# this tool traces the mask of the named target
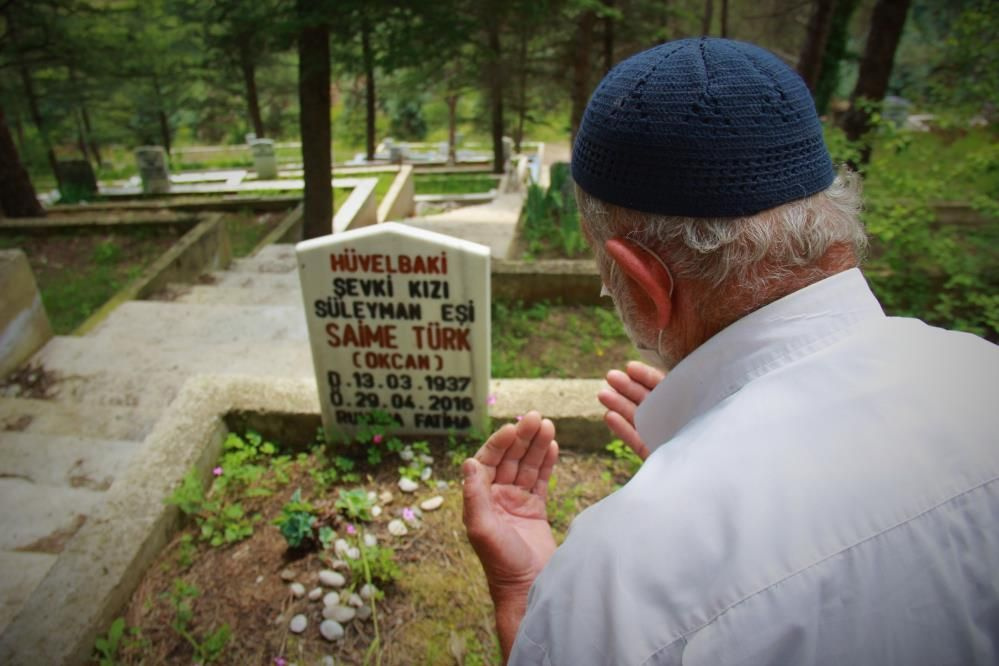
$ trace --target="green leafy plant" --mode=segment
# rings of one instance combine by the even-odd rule
[[[289,501],[282,508],[281,515],[274,519],[275,523],[291,548],[300,548],[314,539],[313,527],[318,521],[313,505],[301,499],[301,489],[296,489]]]
[[[349,519],[370,522],[372,518],[371,510],[374,504],[363,487],[349,490],[340,490],[338,498],[335,503],[335,507]]]
[[[221,656],[231,637],[231,633],[228,625],[224,624],[216,630],[210,632],[200,639],[192,632],[190,625],[194,615],[191,601],[199,596],[200,592],[197,587],[186,582],[181,579],[175,579],[167,598],[174,611],[174,616],[170,626],[191,645],[194,651],[194,659],[196,663],[205,664],[215,661]]]
[[[247,516],[240,502],[227,502],[216,494],[208,498],[204,493],[197,470],[192,468],[185,477],[180,486],[166,499],[166,503],[176,505],[184,513],[194,519],[199,528],[200,538],[215,547],[237,542],[250,536],[253,531],[253,524],[261,519],[259,515]]]
[[[568,165],[564,163],[557,163],[551,167],[550,187],[546,190],[534,184],[529,186],[523,214],[523,236],[527,244],[528,257],[553,255],[569,258],[580,256],[588,252],[586,241],[579,224],[579,216],[576,208],[572,182]]]
[[[100,666],[114,666],[125,632],[126,627],[124,618],[119,617],[114,620],[111,625],[106,636],[97,638],[95,642],[95,650],[99,657],[99,662]]]
[[[616,439],[605,446],[605,450],[611,454],[613,461],[610,466],[610,471],[616,475],[628,478],[632,477],[641,467],[643,463],[642,459],[627,445],[621,439]]]

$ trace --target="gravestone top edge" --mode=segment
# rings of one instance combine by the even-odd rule
[[[318,249],[327,249],[331,246],[349,243],[375,236],[389,235],[414,240],[432,243],[480,256],[489,257],[491,253],[489,247],[478,243],[435,232],[415,228],[395,222],[386,222],[378,224],[301,241],[295,245],[296,254],[308,253]]]

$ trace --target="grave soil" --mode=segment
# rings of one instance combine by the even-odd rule
[[[501,661],[493,624],[492,608],[479,564],[465,536],[462,524],[459,469],[454,463],[443,445],[434,445],[434,477],[411,496],[398,491],[397,458],[365,473],[364,490],[392,492],[394,499],[366,529],[378,537],[379,545],[392,547],[402,574],[394,583],[383,587],[384,598],[377,603],[381,649],[372,649],[374,624],[356,619],[346,624],[345,638],[332,644],[318,634],[323,602],[293,598],[280,574],[288,569],[309,590],[318,585],[318,571],[330,567],[331,554],[291,552],[272,520],[297,487],[313,505],[332,504],[339,490],[359,485],[317,488],[307,470],[318,464],[313,453],[291,466],[288,483],[272,496],[243,501],[246,510],[263,515],[250,538],[230,546],[212,548],[198,541],[192,525],[180,531],[147,572],[124,613],[129,637],[117,655],[117,664],[191,664],[194,654],[191,645],[170,627],[175,614],[166,596],[177,578],[197,587],[200,593],[194,600],[190,633],[199,639],[226,624],[233,633],[216,664],[274,665],[280,658],[303,665],[319,664],[325,655],[333,656],[336,664],[497,664]],[[564,452],[550,486],[549,515],[560,541],[572,517],[626,480],[628,471],[622,463],[604,455]],[[445,498],[440,510],[424,513],[421,526],[402,538],[387,534],[388,521],[401,515],[403,506],[414,506],[437,493]],[[186,534],[194,537],[197,548],[192,563],[185,567],[180,561]],[[289,620],[296,614],[305,613],[310,624],[301,636],[289,632]],[[435,487],[438,479],[447,482],[446,490]],[[348,586],[359,587],[348,575]]]

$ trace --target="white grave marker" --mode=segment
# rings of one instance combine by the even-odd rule
[[[408,434],[441,434],[485,428],[490,370],[490,248],[471,242],[390,222],[301,242],[295,247],[324,425],[330,439],[348,438],[376,409],[387,413],[398,423],[396,432]]]
[[[255,139],[249,142],[253,158],[254,166],[258,180],[270,180],[278,177],[278,169],[273,139]]]

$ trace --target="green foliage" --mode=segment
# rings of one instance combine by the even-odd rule
[[[196,547],[193,542],[193,537],[189,534],[184,534],[180,539],[177,554],[177,564],[180,569],[188,569],[193,563],[196,552]]]
[[[98,637],[95,642],[95,649],[99,656],[99,662],[100,666],[114,666],[118,651],[122,644],[122,640],[124,636],[126,627],[124,618],[119,617],[113,621],[107,633],[106,637]]]
[[[558,163],[551,166],[551,180],[549,189],[545,191],[535,184],[529,186],[523,214],[523,237],[527,244],[527,256],[560,256],[566,258],[575,258],[588,253],[588,246],[579,224],[579,216],[576,208],[573,186],[568,165],[564,163]]]
[[[166,503],[177,506],[184,514],[189,515],[197,514],[202,509],[205,499],[204,489],[196,469],[191,468],[183,479],[180,486],[166,499]]]
[[[497,177],[490,174],[463,173],[451,174],[418,174],[414,176],[414,194],[467,194],[486,193],[497,188]]]
[[[615,439],[604,447],[611,454],[613,461],[610,466],[609,472],[618,477],[622,476],[626,479],[631,478],[641,468],[643,461],[632,449],[619,439]]]
[[[300,548],[308,541],[313,540],[313,527],[317,521],[313,506],[301,498],[301,489],[296,489],[287,503],[282,506],[281,515],[273,520],[291,548]]]
[[[196,586],[178,578],[174,580],[167,599],[174,610],[174,617],[170,624],[171,628],[184,638],[194,650],[194,663],[206,664],[218,660],[232,636],[228,625],[223,625],[200,639],[190,630],[190,624],[194,616],[192,600],[197,598],[200,593]]]
[[[121,259],[121,249],[111,240],[106,240],[97,245],[94,250],[92,259],[96,263],[103,266],[114,265]]]
[[[383,587],[398,579],[401,575],[401,571],[395,559],[395,549],[378,545],[368,546],[360,538],[357,545],[360,551],[361,557],[355,560],[351,559],[347,560],[351,573],[352,579],[356,581],[361,580]]]
[[[548,318],[550,308],[547,303],[539,302],[526,307],[522,301],[508,302],[493,299],[492,304],[492,377],[524,377],[541,376],[543,369],[524,362],[521,352],[539,323]]]
[[[351,520],[369,522],[372,520],[371,509],[374,503],[364,488],[357,488],[349,490],[340,490],[338,498],[335,503],[335,507],[346,517]]]

